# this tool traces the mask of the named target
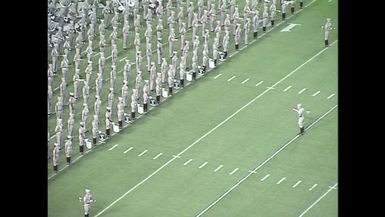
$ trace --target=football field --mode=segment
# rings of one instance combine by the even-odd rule
[[[91,189],[94,199],[90,217],[191,217],[195,216],[224,217],[338,217],[338,0],[304,0],[304,9],[300,10],[297,4],[294,16],[288,11],[286,20],[282,21],[278,12],[275,27],[268,26],[266,33],[259,31],[258,39],[253,40],[251,30],[248,45],[244,45],[242,37],[239,51],[235,51],[233,36],[230,36],[230,57],[198,79],[190,82],[184,87],[145,114],[131,124],[126,124],[123,130],[81,156],[78,152],[77,140],[74,141],[73,163],[66,167],[64,153],[62,153],[59,166],[60,172],[54,176],[52,170],[52,160],[48,160],[48,217],[67,217],[84,216],[82,203],[77,199],[83,195],[85,187]],[[293,110],[299,102],[306,109],[305,120],[305,135],[298,135],[298,114]],[[334,27],[329,40],[329,47],[325,47],[322,27],[327,17],[331,18]],[[119,52],[119,59],[124,57],[134,61],[134,50]],[[53,116],[48,119],[49,130],[53,132],[56,120]],[[118,74],[117,83],[122,83],[122,73]],[[76,115],[80,116],[81,106],[79,102]],[[124,62],[119,61],[118,71],[123,68]],[[237,1],[241,11],[244,1]],[[101,115],[101,124],[104,130],[104,120]],[[107,90],[103,90],[103,97],[107,95]],[[65,114],[63,124],[68,122]],[[191,37],[191,29],[186,35]],[[74,128],[76,138],[78,128]],[[169,49],[165,44],[164,51]]]

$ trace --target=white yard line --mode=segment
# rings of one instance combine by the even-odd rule
[[[190,159],[183,164],[185,166],[189,164],[193,159]]]
[[[203,164],[199,166],[199,169],[203,168],[208,162],[204,162]]]
[[[124,150],[124,154],[125,154],[134,148],[132,147],[131,147],[125,151]]]
[[[229,173],[229,175],[233,175],[238,169],[239,171],[239,168],[235,168],[234,170]]]
[[[219,171],[223,166],[224,165],[221,165],[217,167],[214,171],[215,172]]]
[[[181,155],[214,131],[225,123],[233,117],[252,103],[258,99],[269,91],[269,89],[267,89],[250,101],[231,115],[224,120],[191,144],[179,153],[178,155]],[[112,206],[145,182],[160,171],[165,167],[176,159],[175,156],[168,161],[148,176],[119,197],[110,204],[96,215],[94,216],[97,217],[102,214]],[[293,74],[309,62],[326,50],[328,48],[324,48],[304,63],[299,66],[280,80],[276,82],[273,86],[277,85]],[[205,212],[214,205],[222,198],[229,193],[225,193],[218,199],[211,204],[204,210],[197,216],[199,216]],[[292,141],[284,146],[274,154],[271,158],[273,157],[294,140],[300,136],[298,134]],[[239,183],[234,186],[236,186],[253,173],[249,173],[249,174],[246,178],[242,179]],[[328,111],[325,115],[334,109],[337,105],[332,108],[332,109]],[[232,187],[228,192],[232,191],[236,187]],[[335,40],[331,45],[337,42],[339,40]],[[312,126],[310,124],[309,128]],[[317,121],[312,124],[317,122]]]
[[[280,184],[282,182],[287,178],[285,177],[281,178],[276,184]]]
[[[270,175],[271,174],[268,174],[264,176],[260,181],[263,181],[267,179]]]
[[[118,146],[118,144],[115,144],[114,146],[107,150],[110,151],[114,149],[114,148]]]
[[[320,92],[321,91],[318,91],[312,95],[313,97],[318,95]]]
[[[298,182],[297,180],[297,184],[296,182],[292,187],[293,188],[297,187],[302,181],[300,179]]]
[[[304,88],[298,92],[298,94],[302,94],[306,89],[307,88]]]
[[[288,86],[287,88],[283,90],[285,92],[291,88],[293,86]]]
[[[231,78],[226,81],[230,81],[236,77],[237,76],[232,76]]]
[[[258,86],[264,82],[262,81],[261,81],[254,86]]]
[[[260,164],[252,171],[245,176],[229,189],[225,192],[219,197],[211,203],[204,209],[195,216],[197,217],[201,216],[203,214],[217,203],[228,194],[243,182],[248,178],[255,172],[268,162],[289,145],[298,138],[301,136],[298,133],[297,135],[284,145],[278,150],[264,161]],[[334,110],[338,105],[336,105],[331,108],[325,113],[310,125],[304,130],[310,129],[314,124],[315,124],[323,118],[328,114]]]
[[[145,154],[148,150],[146,150],[144,151],[137,156],[141,156]]]
[[[310,189],[309,187],[309,191],[311,191],[319,184],[314,184]]]
[[[332,94],[326,98],[328,99],[332,98],[335,94],[334,92],[333,94]]]
[[[330,186],[328,191],[327,191],[319,198],[304,211],[297,217],[301,217],[307,212],[315,205],[324,197],[332,190],[336,188],[333,187],[336,187],[338,183],[337,183],[332,187],[330,189]]]
[[[241,82],[243,84],[250,80],[248,77],[246,80],[245,78],[245,80]]]
[[[163,154],[161,153],[160,153],[153,158],[154,160],[161,156]]]
[[[116,203],[118,202],[128,194],[137,188],[156,174],[160,171],[165,167],[176,159],[176,157],[173,157],[168,161],[141,181],[127,191],[101,211],[97,214],[94,216],[96,217],[100,216],[102,214]],[[223,121],[217,125],[198,139],[183,150],[177,155],[181,155],[214,131],[233,117],[241,111],[248,106],[267,92],[270,91],[267,89],[235,112]],[[319,55],[327,49],[327,47],[312,57],[304,63],[295,69],[283,78],[277,82],[273,86],[277,85],[290,76],[313,59]],[[305,8],[312,4],[312,3],[316,1],[317,0],[313,0],[312,2],[305,6]],[[337,40],[330,44],[330,46],[331,46],[339,40]],[[211,204],[207,209],[208,209],[215,204]],[[201,213],[203,214],[206,210],[205,210]],[[255,39],[253,42],[256,41]],[[297,137],[299,136],[298,134]]]
[[[221,73],[217,75],[213,78],[216,79],[222,75]]]

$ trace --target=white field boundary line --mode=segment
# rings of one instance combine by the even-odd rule
[[[246,104],[240,108],[235,112],[224,120],[191,144],[179,153],[178,152],[177,156],[181,155],[214,131],[228,121],[237,114],[255,101],[272,89],[267,89]],[[149,179],[160,171],[169,164],[174,161],[177,157],[173,156],[175,157],[172,158],[144,179],[130,189],[97,214],[97,215],[94,216],[97,217],[104,213],[104,212],[131,192],[141,185]],[[299,66],[280,80],[273,85],[272,87],[276,86],[277,85],[293,74],[309,62],[319,55],[325,51],[328,47],[325,47],[319,52],[304,63]],[[331,46],[339,40],[335,40],[330,46]]]
[[[297,135],[284,145],[278,150],[269,157],[255,168],[255,169],[251,171],[234,185],[215,200],[211,203],[204,209],[200,212],[194,217],[198,217],[202,215],[208,210],[212,207],[228,194],[238,186],[259,169],[273,158],[279,153],[283,150],[300,136],[298,133]],[[335,109],[338,105],[337,103],[336,105],[331,108],[325,113],[307,127],[306,130],[310,129],[313,126],[319,121]]]
[[[304,211],[297,217],[301,217],[307,212],[315,205],[324,197],[338,185],[338,183],[335,183],[337,184],[333,184],[335,185],[331,187],[329,185],[329,190],[328,190],[319,198]]]

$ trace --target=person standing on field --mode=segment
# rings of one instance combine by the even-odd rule
[[[296,112],[297,112],[298,116],[298,123],[300,130],[299,134],[302,135],[304,134],[304,114],[305,110],[302,106],[302,104],[297,104],[297,108],[292,109]]]
[[[326,21],[324,25],[323,24],[324,35],[324,39],[325,47],[328,47],[329,45],[329,38],[330,32],[332,29],[331,19],[330,18],[326,18]]]

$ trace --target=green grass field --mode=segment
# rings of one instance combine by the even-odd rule
[[[66,168],[64,150],[60,155],[59,174],[53,175],[52,160],[48,160],[47,170],[48,182],[48,217],[65,217],[84,216],[82,204],[77,198],[83,194],[85,188],[90,188],[96,201],[93,205],[90,216],[129,217],[184,217],[190,216],[231,217],[293,217],[338,217],[338,19],[338,0],[305,1],[305,8],[292,16],[283,23],[278,12],[275,28],[268,27],[266,35],[260,30],[258,40],[252,40],[252,30],[250,34],[248,47],[243,44],[243,32],[239,52],[234,51],[234,38],[230,37],[230,53],[231,57],[199,79],[190,83],[171,97],[163,99],[162,103],[109,139],[81,157],[78,152],[77,137],[77,125],[74,129],[75,140],[73,159],[79,159]],[[310,112],[305,118],[306,134],[298,137],[297,115],[292,109],[300,102]],[[324,48],[322,25],[328,16],[337,30],[332,31],[328,48]],[[119,52],[119,59],[126,57],[134,61],[132,48],[128,53]],[[104,98],[101,111],[100,124],[104,130],[104,115],[106,103]],[[53,114],[48,120],[49,131],[53,132],[56,120]],[[288,32],[280,32],[290,24],[298,24]],[[109,75],[110,59],[106,63],[105,80]],[[81,106],[78,102],[76,120],[80,120]],[[66,127],[68,111],[66,107],[63,123]],[[118,62],[118,71],[123,70],[124,62]],[[116,83],[120,85],[123,75],[119,73]],[[241,15],[244,1],[238,1]],[[106,57],[110,55],[109,46],[106,50]],[[106,89],[101,97],[107,98]],[[191,29],[187,34],[187,40],[191,35]],[[164,51],[168,51],[168,45],[164,45]],[[93,94],[89,99],[93,106]],[[135,80],[132,75],[131,88]],[[143,68],[147,64],[144,57]],[[93,111],[90,105],[90,118]],[[164,42],[168,36],[163,36]]]

